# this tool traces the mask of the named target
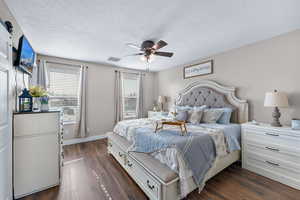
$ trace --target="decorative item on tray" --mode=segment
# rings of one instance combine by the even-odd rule
[[[19,97],[19,112],[31,112],[32,110],[32,97],[28,89],[24,88],[22,91],[22,93]]]
[[[32,110],[34,112],[40,112],[41,110],[42,105],[41,101],[42,99],[40,98],[45,97],[47,97],[47,91],[41,87],[39,86],[31,86],[29,90],[31,95],[33,99]],[[47,101],[43,101],[44,104],[48,103],[48,99]]]
[[[157,122],[156,121],[155,134],[158,131],[163,129],[164,125],[176,126],[180,128],[181,132],[181,135],[183,135],[187,134],[187,130],[185,121],[179,121],[173,120],[175,121],[161,121],[161,123]]]
[[[279,112],[279,107],[287,107],[289,106],[288,99],[285,93],[281,92],[279,92],[276,90],[273,91],[275,92],[267,92],[265,96],[264,106],[267,107],[274,107],[274,110],[272,114],[273,118],[273,120],[271,124],[271,126],[277,127],[281,127],[282,126],[280,123],[279,119],[281,115],[280,110]]]

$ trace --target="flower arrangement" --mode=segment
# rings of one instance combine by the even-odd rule
[[[43,97],[47,96],[47,91],[41,87],[39,86],[31,86],[29,90],[32,97]]]
[[[44,96],[40,98],[41,104],[48,104],[49,100],[49,97],[48,96]]]

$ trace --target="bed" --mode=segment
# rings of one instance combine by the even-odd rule
[[[119,129],[127,129],[123,132],[129,133],[129,130],[138,130],[134,128],[137,122],[139,126],[151,126],[152,121],[148,119],[142,119],[135,121],[128,121],[120,122],[121,125],[116,125],[114,132],[108,133],[108,151],[119,163],[135,181],[150,199],[157,200],[169,200],[180,199],[184,197],[189,193],[197,188],[202,189],[196,184],[191,172],[187,170],[178,157],[174,158],[179,166],[180,172],[174,170],[173,163],[169,164],[163,156],[166,152],[153,154],[130,151],[127,150],[133,145],[129,137],[126,135],[119,134]],[[202,80],[189,85],[179,93],[175,103],[179,106],[198,106],[205,105],[210,108],[218,108],[229,107],[234,110],[231,117],[232,124],[216,127],[219,129],[230,134],[240,124],[248,121],[248,105],[247,101],[238,99],[235,94],[235,88],[223,86],[215,82],[206,80]],[[233,163],[240,159],[240,148],[234,148],[225,155],[217,156],[214,161],[205,174],[203,183]],[[211,124],[203,125],[202,123],[201,128],[208,128],[217,129]]]

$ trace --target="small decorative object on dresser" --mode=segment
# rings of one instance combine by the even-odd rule
[[[295,188],[300,190],[300,131],[292,130],[291,127],[275,127],[265,124],[256,125],[249,123],[242,124],[242,167],[254,172]]]
[[[32,111],[35,112],[40,112],[41,110],[41,105],[42,107],[41,101],[41,97],[45,97],[47,96],[47,92],[42,87],[38,86],[31,86],[29,90],[31,95],[33,98],[33,102]]]
[[[272,114],[273,118],[271,125],[275,127],[280,127],[282,126],[279,121],[281,114],[278,107],[287,107],[289,106],[288,101],[288,99],[285,93],[281,92],[279,92],[276,90],[273,91],[275,92],[267,92],[265,96],[264,106],[267,107],[274,107],[274,110]]]
[[[41,104],[41,110],[42,112],[46,112],[49,111],[49,97],[48,96],[44,96],[40,98]]]
[[[166,103],[166,97],[164,96],[159,96],[158,99],[158,104],[160,104],[160,111],[163,112],[163,104]]]
[[[19,112],[31,112],[32,110],[32,97],[29,91],[25,87],[22,91],[22,93],[19,97]]]

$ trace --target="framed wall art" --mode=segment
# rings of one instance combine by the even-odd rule
[[[209,61],[202,62],[197,64],[191,65],[184,67],[184,69],[183,73],[184,79],[190,78],[194,77],[199,76],[210,74],[214,73],[213,72],[213,60],[207,60]]]

